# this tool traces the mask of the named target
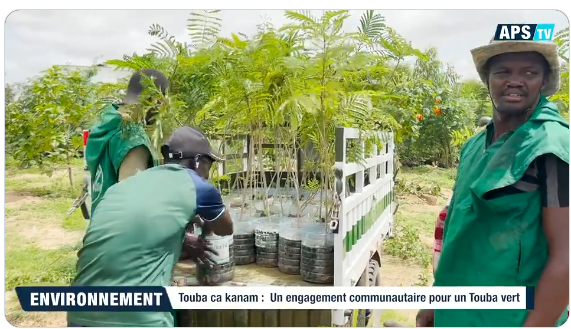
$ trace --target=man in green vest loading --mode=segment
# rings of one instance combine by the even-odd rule
[[[493,41],[488,45],[472,50],[473,59],[482,81],[487,85],[493,104],[493,118],[486,128],[468,141],[462,149],[455,187],[445,223],[442,250],[433,286],[535,286],[535,310],[521,310],[421,310],[417,316],[417,326],[454,327],[541,327],[558,326],[566,322],[569,294],[569,125],[560,115],[556,106],[546,98],[556,93],[559,87],[560,69],[556,47],[553,43],[522,41]]]
[[[102,110],[101,119],[97,126],[93,127],[90,131],[86,147],[85,156],[91,177],[92,215],[101,199],[109,187],[137,173],[153,166],[154,162],[151,152],[150,141],[145,131],[145,126],[153,123],[154,109],[147,111],[144,122],[129,125],[128,134],[125,133],[121,115],[118,111],[120,106],[135,106],[140,103],[139,99],[143,91],[142,77],[148,77],[152,79],[155,85],[163,94],[167,91],[169,84],[168,80],[162,72],[152,69],[142,69],[131,76],[126,94],[121,104],[109,104]]]
[[[174,131],[162,149],[165,164],[153,167],[110,187],[101,200],[84,237],[83,246],[78,253],[77,273],[72,286],[169,286],[173,268],[179,260],[185,239],[187,227],[195,223],[205,231],[221,236],[233,235],[232,220],[217,189],[206,181],[212,163],[222,159],[212,151],[207,139],[196,130],[188,127],[181,127]],[[171,312],[68,312],[68,326],[107,327],[143,327],[172,327],[175,323]],[[193,244],[193,259],[197,262],[208,262],[204,251],[209,249],[203,244]]]

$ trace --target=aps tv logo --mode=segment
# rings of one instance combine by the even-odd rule
[[[555,24],[498,24],[494,38],[494,40],[504,41],[508,40],[537,41],[549,41],[553,39],[554,33],[554,28]]]

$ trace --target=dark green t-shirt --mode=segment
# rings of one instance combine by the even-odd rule
[[[102,111],[101,119],[97,126],[93,127],[90,132],[85,152],[85,156],[91,177],[91,193],[92,203],[91,214],[93,215],[95,209],[108,188],[118,182],[119,173],[119,169],[128,152],[139,146],[145,146],[151,153],[150,141],[146,133],[142,124],[129,124],[128,134],[124,132],[125,128],[122,124],[121,115],[117,110],[118,106],[109,103]],[[149,165],[153,166],[153,161],[151,158]]]
[[[153,167],[110,187],[101,200],[84,237],[83,246],[78,253],[77,274],[72,286],[169,286],[173,267],[180,257],[185,231],[191,220],[197,213],[206,221],[212,221],[218,218],[225,210],[220,194],[216,188],[191,170],[179,165],[170,164]],[[172,314],[168,312],[68,312],[68,322],[84,326],[106,327],[113,326],[136,326],[171,327],[174,323]]]

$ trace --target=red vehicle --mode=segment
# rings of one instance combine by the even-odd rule
[[[442,243],[444,227],[445,220],[448,212],[448,208],[450,203],[451,197],[450,197],[446,204],[437,217],[434,234],[433,257],[433,273],[435,272],[437,267],[439,258],[442,250]]]
[[[90,219],[91,203],[91,185],[90,174],[87,167],[87,163],[84,162],[84,175],[82,191],[81,195],[75,200],[71,208],[68,210],[67,215],[71,215],[77,208],[80,208],[84,219],[88,220]],[[83,152],[84,160],[85,161],[85,150],[89,134],[89,130],[83,130],[83,144],[84,148]]]

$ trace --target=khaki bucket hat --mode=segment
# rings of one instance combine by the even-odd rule
[[[551,69],[551,73],[545,85],[541,91],[543,95],[547,97],[556,93],[560,86],[560,64],[556,44],[552,42],[540,41],[498,41],[492,39],[488,45],[482,46],[471,50],[472,57],[481,80],[487,85],[488,75],[486,65],[489,59],[497,55],[506,53],[523,52],[536,52],[542,55],[548,63]]]

